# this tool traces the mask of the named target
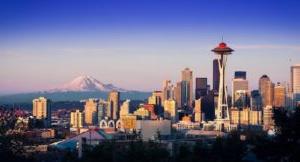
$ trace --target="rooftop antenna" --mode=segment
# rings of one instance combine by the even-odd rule
[[[223,35],[222,38],[222,42],[224,42],[223,39]]]

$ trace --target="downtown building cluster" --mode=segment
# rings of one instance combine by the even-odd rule
[[[74,139],[89,138],[96,137],[89,140],[96,140],[95,144],[103,139],[130,139],[138,136],[144,140],[161,138],[168,139],[173,139],[174,134],[184,134],[184,136],[192,136],[199,137],[207,134],[217,136],[222,132],[227,132],[238,129],[249,129],[272,132],[275,128],[273,117],[273,109],[284,109],[292,112],[300,101],[300,65],[295,65],[291,67],[291,79],[290,84],[286,83],[274,83],[267,75],[263,75],[258,79],[258,90],[251,90],[247,78],[247,72],[239,70],[234,72],[234,76],[231,80],[231,91],[227,93],[228,87],[225,81],[225,69],[226,59],[222,58],[228,55],[233,51],[223,42],[212,51],[217,53],[219,57],[213,60],[213,73],[212,88],[209,84],[207,77],[194,77],[193,71],[189,68],[184,68],[181,72],[180,80],[173,83],[171,80],[163,80],[161,89],[153,91],[147,100],[137,105],[128,99],[121,101],[120,97],[121,93],[115,90],[108,93],[107,99],[98,99],[92,98],[84,100],[84,109],[75,109],[69,113],[69,127],[72,138],[67,138],[62,142],[53,144],[58,147],[64,147]],[[41,97],[33,100],[33,110],[32,114],[35,119],[41,120],[45,127],[51,127],[51,100]],[[224,54],[222,50],[227,50],[230,52]]]

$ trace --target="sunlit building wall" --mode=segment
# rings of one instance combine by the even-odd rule
[[[259,80],[259,90],[262,97],[262,103],[263,107],[269,106],[273,106],[274,94],[274,85],[271,81],[269,77],[267,75],[263,75]]]
[[[139,108],[135,111],[134,112],[133,114],[137,116],[138,118],[143,119],[150,119],[151,115],[150,111],[144,108],[145,107],[141,107]]]
[[[79,112],[81,111],[77,109],[76,111],[72,111],[70,115],[70,126],[73,128],[82,128],[83,126],[83,116],[82,112]]]
[[[93,125],[97,124],[97,114],[98,114],[97,110],[98,104],[98,100],[96,99],[91,99],[93,98],[86,100],[84,109],[85,117],[85,124],[89,125]]]
[[[113,90],[115,91],[111,91],[108,96],[108,111],[107,116],[110,118],[115,120],[119,118],[119,113],[120,109],[119,108],[120,92]]]
[[[171,99],[167,100],[165,100],[164,103],[164,116],[166,119],[170,119],[173,123],[177,122],[178,118],[176,103],[176,101]]]
[[[300,102],[300,64],[296,64],[298,65],[293,65],[291,68],[291,86],[294,97],[294,101],[296,102]]]
[[[124,116],[129,115],[130,111],[129,113],[130,107],[130,100],[127,100],[123,102],[120,108],[120,118],[121,120]]]
[[[282,84],[278,83],[274,88],[274,107],[278,107],[277,108],[281,107],[285,107],[286,105],[286,89]]]
[[[194,115],[194,121],[197,122],[202,122],[202,116],[201,105],[202,99],[201,98],[196,100],[195,100]]]
[[[51,101],[48,99],[44,97],[40,97],[36,99],[35,99],[32,101],[33,105],[33,109],[32,113],[33,115],[36,119],[40,119],[44,121],[44,126],[46,127],[50,127],[51,125]]]

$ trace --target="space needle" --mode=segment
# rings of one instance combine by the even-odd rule
[[[227,95],[227,90],[225,82],[225,71],[227,59],[228,55],[232,54],[232,53],[234,50],[227,46],[227,44],[222,41],[218,46],[211,50],[218,56],[218,63],[220,79],[219,83],[218,98],[218,102],[216,111],[215,116],[216,114],[216,120],[215,118],[216,124],[216,129],[220,131],[226,130],[230,130],[230,120]]]

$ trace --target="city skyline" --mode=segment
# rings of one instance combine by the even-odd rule
[[[180,80],[180,71],[187,67],[193,71],[194,77],[207,77],[212,88],[212,70],[214,57],[209,50],[220,42],[223,36],[225,42],[235,50],[235,56],[228,60],[227,83],[230,83],[235,71],[246,71],[250,89],[258,89],[258,80],[263,74],[267,74],[273,82],[290,82],[290,67],[300,61],[299,20],[300,12],[297,8],[298,1],[283,2],[279,1],[254,1],[250,3],[218,1],[214,3],[190,1],[167,1],[153,3],[149,1],[140,2],[132,1],[115,3],[111,2],[94,2],[93,5],[77,1],[71,5],[65,0],[55,5],[47,1],[40,2],[34,1],[25,3],[2,2],[0,18],[2,22],[0,28],[0,69],[0,84],[1,94],[38,91],[54,88],[80,75],[90,75],[105,83],[111,83],[119,87],[136,90],[151,91],[160,89],[163,80],[171,80],[175,82]],[[234,11],[226,12],[228,7],[235,7]]]

